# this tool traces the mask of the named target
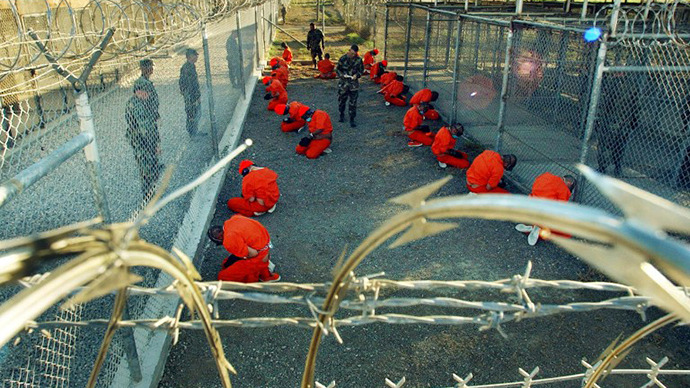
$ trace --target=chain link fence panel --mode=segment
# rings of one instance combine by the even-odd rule
[[[206,27],[209,58],[204,57],[201,31],[180,30],[169,36],[136,38],[121,36],[113,42],[122,54],[99,61],[83,85],[89,97],[99,154],[103,186],[110,206],[112,222],[132,221],[159,187],[166,167],[175,166],[166,192],[174,190],[194,179],[215,157],[210,111],[214,108],[214,128],[220,137],[230,122],[247,84],[252,79],[275,32],[261,17],[276,22],[280,2],[271,1],[233,13],[226,13],[224,18],[209,21]],[[80,133],[80,121],[77,115],[73,87],[51,68],[37,49],[18,57],[36,68],[6,71],[0,79],[2,106],[0,141],[0,175],[4,182],[46,156]],[[104,329],[70,328],[26,335],[17,346],[6,346],[0,353],[2,386],[14,387],[39,386],[85,386],[103,335]],[[28,235],[98,216],[88,164],[83,152],[79,152],[0,209],[0,220],[5,226],[0,233],[0,239]],[[183,219],[205,219],[205,214],[195,213],[204,207],[190,202],[192,195],[188,194],[160,210],[140,231],[142,238],[170,250],[174,244],[192,245],[199,236],[188,236],[180,229]],[[135,330],[134,334],[118,331],[98,378],[97,386],[131,384],[132,373],[125,359],[133,339],[139,349],[147,344],[153,333],[148,330]],[[158,13],[143,9],[144,3],[134,3],[127,8],[119,4],[119,23],[171,30],[166,24],[179,19],[181,11],[174,18],[164,10]],[[133,319],[145,319],[173,313],[176,306],[169,298],[143,296],[128,300],[128,316]],[[49,311],[47,316],[57,320],[72,320],[106,318],[112,309],[113,297],[105,297],[67,312]],[[103,21],[93,17],[93,9],[70,13],[72,24],[97,26],[109,17],[109,3],[100,4]],[[168,285],[171,279],[154,270],[139,270],[143,287]],[[100,42],[100,37],[74,36],[69,51],[90,50]],[[196,74],[186,64],[186,48],[197,50]],[[140,60],[150,60],[154,65],[148,81],[141,76]],[[86,61],[75,60],[67,62],[66,69],[78,75]],[[67,14],[63,11],[51,29],[69,26]],[[0,62],[11,61],[11,50],[2,47]],[[12,23],[0,23],[4,35],[11,37]],[[34,15],[34,25],[39,35],[47,28],[39,29],[41,18]],[[20,290],[3,290],[2,298],[7,299]],[[54,52],[64,48],[54,41],[47,49]],[[155,52],[142,51],[141,39]],[[210,92],[215,103],[210,107]]]

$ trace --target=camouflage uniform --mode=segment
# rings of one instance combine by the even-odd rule
[[[356,107],[359,89],[359,79],[362,75],[364,70],[362,59],[358,56],[351,58],[346,54],[339,59],[335,70],[339,78],[338,89],[338,98],[340,117],[341,121],[344,120],[344,116],[345,106],[349,97],[349,109],[350,121],[353,122],[356,115]],[[350,75],[354,78],[345,78],[344,75]]]
[[[159,114],[151,109],[153,105],[157,100],[151,101],[152,96],[156,93],[154,89],[148,89],[148,86],[144,86],[149,95],[149,99],[141,99],[135,95],[130,98],[127,104],[125,112],[125,117],[127,124],[126,137],[132,147],[136,162],[138,166],[142,184],[142,193],[145,200],[151,196],[155,188],[155,184],[159,178],[162,168],[158,154],[160,151],[160,137],[156,121]],[[143,88],[141,84],[137,86]],[[154,90],[153,94],[150,90]]]
[[[196,135],[198,128],[199,117],[200,111],[200,91],[198,79],[198,75],[196,69],[195,64],[187,62],[180,69],[179,87],[185,103],[186,123],[186,129],[190,135]]]

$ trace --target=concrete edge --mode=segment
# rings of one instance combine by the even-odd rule
[[[172,344],[172,336],[168,332],[143,329],[135,329],[135,335],[143,379],[139,382],[133,383],[129,372],[126,357],[122,357],[110,386],[114,388],[128,386],[133,387],[150,388],[157,387],[163,375],[164,370]],[[181,250],[197,263],[197,257],[202,238],[214,215],[217,201],[228,167],[228,165],[196,189],[190,202],[190,207],[175,238],[174,246]],[[239,143],[243,127],[257,82],[257,74],[250,76],[245,86],[246,90],[246,98],[241,99],[236,106],[234,113],[219,143],[219,147],[222,155],[235,148]],[[144,311],[153,312],[152,316],[159,317],[166,315],[172,315],[180,302],[180,298],[168,298],[161,303],[160,299],[150,297]],[[157,287],[170,285],[171,278],[162,272],[156,283]],[[198,216],[206,213],[206,217],[200,220]]]

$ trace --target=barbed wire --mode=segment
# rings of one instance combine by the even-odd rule
[[[123,55],[138,57],[148,56],[181,43],[197,34],[201,29],[202,24],[221,19],[240,9],[263,4],[264,0],[188,0],[173,2],[148,3],[142,0],[130,0],[126,5],[114,0],[88,0],[83,7],[75,8],[66,0],[56,2],[34,2],[20,9],[11,0],[4,3],[8,5],[0,22],[0,29],[4,38],[0,43],[0,80],[14,72],[46,65],[41,52],[36,48],[34,40],[29,33],[34,32],[50,51],[55,58],[68,68],[72,62],[84,62],[96,49],[109,29],[115,30],[112,40],[104,50],[102,61],[107,61]]]
[[[684,47],[688,46],[687,40],[690,35],[690,29],[681,27],[681,23],[678,23],[678,15],[679,7],[687,11],[688,2],[684,0],[675,0],[667,3],[650,2],[632,6],[620,6],[617,10],[615,4],[606,5],[599,9],[594,16],[594,26],[607,25],[609,32],[615,31],[612,37],[620,44],[629,45],[663,45],[672,44]],[[615,13],[615,27],[612,23],[611,14]]]

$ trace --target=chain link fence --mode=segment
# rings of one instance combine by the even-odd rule
[[[690,184],[690,142],[686,133],[689,114],[686,80],[688,71],[688,48],[676,35],[646,34],[644,29],[627,27],[625,34],[614,39],[588,42],[582,36],[591,23],[585,19],[549,16],[549,10],[519,18],[475,5],[466,13],[464,7],[446,6],[437,8],[425,3],[387,3],[385,9],[384,26],[375,29],[384,31],[385,55],[391,69],[405,74],[407,83],[417,90],[427,87],[440,93],[440,98],[435,104],[446,120],[463,123],[467,134],[484,147],[516,155],[519,162],[510,175],[523,190],[529,191],[535,178],[546,171],[560,175],[580,175],[575,165],[582,163],[685,206],[689,206],[688,191]],[[576,201],[613,211],[613,205],[582,181],[576,192]],[[358,15],[353,25],[376,22],[372,16]],[[598,63],[597,57],[603,43],[608,45],[603,63]],[[686,20],[678,16],[677,27]],[[641,23],[637,19],[619,23]],[[597,81],[597,65],[602,74]]]
[[[14,8],[13,4],[1,4],[0,85],[0,177],[4,183],[0,211],[0,239],[24,236],[104,215],[108,222],[132,221],[160,186],[166,167],[174,167],[166,192],[190,182],[216,158],[218,144],[262,61],[276,31],[262,17],[276,23],[280,2],[276,0],[252,5],[235,5],[222,1],[196,1],[160,4],[133,1],[127,5],[92,0],[51,5],[52,18],[42,7]],[[0,378],[6,387],[84,386],[105,330],[74,327],[24,335],[22,341],[0,351]],[[189,222],[206,220],[211,205],[199,201],[190,193],[160,210],[140,231],[141,237],[170,251],[171,247],[192,246],[192,257],[200,236],[190,234]],[[130,386],[136,377],[135,365],[152,361],[137,359],[136,349],[144,349],[154,336],[149,330],[117,331],[96,386]],[[169,298],[141,296],[128,300],[128,317],[145,319],[173,313],[177,303]],[[55,320],[105,319],[112,309],[113,297],[107,297],[66,312],[55,308],[45,314]],[[100,59],[80,85],[56,71],[49,58],[78,78],[104,37],[93,30],[104,31],[110,26],[118,27]],[[143,286],[152,287],[171,283],[155,270],[139,271]],[[40,165],[40,178],[17,188],[23,174]],[[194,65],[187,64],[187,48],[197,51],[198,59]],[[46,43],[44,53],[30,36],[30,31]],[[1,297],[6,300],[20,289],[5,289]],[[92,122],[93,141],[86,134],[85,122]],[[105,208],[94,191],[105,198]],[[78,105],[85,101],[88,111]],[[59,154],[60,160],[49,159]]]

